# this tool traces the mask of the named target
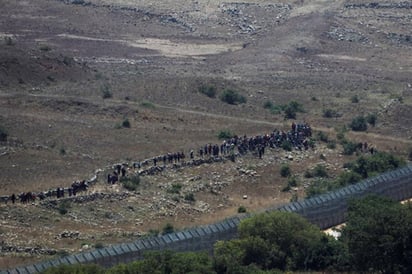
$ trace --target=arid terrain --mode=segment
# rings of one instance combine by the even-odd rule
[[[244,1],[240,2],[172,0],[155,1],[109,0],[0,0],[0,128],[8,137],[0,143],[0,196],[68,187],[76,180],[87,180],[97,174],[97,179],[86,192],[80,193],[76,202],[64,202],[51,198],[26,204],[0,203],[0,270],[112,243],[132,241],[149,232],[161,231],[168,222],[178,229],[214,222],[236,214],[240,205],[252,212],[305,197],[305,187],[311,182],[302,175],[319,163],[326,166],[331,177],[343,171],[343,164],[356,156],[343,156],[340,144],[334,149],[319,141],[309,150],[287,152],[279,148],[267,150],[262,159],[252,154],[226,161],[176,169],[169,168],[159,174],[142,176],[137,191],[128,191],[119,184],[107,185],[106,177],[116,163],[131,163],[167,153],[196,151],[207,143],[220,144],[218,133],[227,130],[241,136],[271,133],[274,129],[289,130],[292,122],[310,124],[315,132],[322,131],[332,139],[336,138],[337,129],[347,125],[358,115],[376,114],[376,125],[363,132],[346,132],[347,138],[355,142],[367,142],[379,150],[386,151],[407,159],[412,141],[412,2],[399,0],[374,2],[359,0]],[[305,110],[294,119],[285,119],[283,114],[274,114],[263,107],[268,100],[280,106],[296,100]],[[288,163],[300,184],[290,191],[283,192],[287,179],[280,176],[281,163]],[[219,99],[225,89],[234,90],[248,99],[244,104],[230,105]],[[217,95],[210,98],[200,91],[202,86],[215,87]],[[334,110],[335,118],[323,117],[326,109]],[[178,191],[169,191],[176,183],[182,188]],[[193,194],[193,199],[185,199],[187,194]],[[63,205],[68,212],[61,215]],[[130,165],[129,174],[136,171]],[[131,127],[123,126],[126,119]]]

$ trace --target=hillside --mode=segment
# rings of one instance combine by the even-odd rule
[[[406,158],[412,145],[412,120],[409,114],[412,109],[412,35],[411,4],[403,1],[383,1],[376,3],[365,1],[245,1],[241,2],[170,0],[165,1],[85,0],[50,0],[20,1],[3,0],[0,22],[0,126],[8,135],[0,147],[0,196],[68,187],[76,180],[89,179],[98,172],[97,182],[89,188],[88,194],[101,193],[92,201],[65,204],[69,213],[60,215],[61,201],[27,204],[1,204],[1,245],[0,270],[91,246],[132,240],[151,230],[160,230],[168,222],[179,228],[212,222],[235,214],[241,205],[252,211],[287,202],[293,197],[303,198],[309,181],[302,174],[320,163],[326,166],[331,177],[343,170],[343,164],[356,156],[342,156],[342,147],[330,148],[318,140],[314,149],[287,152],[279,148],[267,150],[262,159],[250,153],[234,161],[227,161],[179,169],[170,169],[152,176],[143,176],[136,192],[106,183],[106,177],[116,163],[131,163],[165,154],[183,151],[187,156],[192,148],[196,152],[206,144],[222,144],[217,136],[221,131],[250,136],[269,134],[276,129],[287,131],[293,122],[310,124],[314,132],[323,131],[332,139],[336,138],[337,129],[351,122],[355,116],[373,114],[377,117],[376,125],[363,132],[347,132],[347,137],[355,142],[365,142],[377,148]],[[283,111],[277,114],[262,107],[269,101],[277,107],[296,100],[304,109],[295,119],[285,119]],[[280,166],[287,162],[301,184],[290,192],[281,192],[288,180],[280,176]],[[227,104],[219,98],[228,90],[233,90],[247,100],[242,104]],[[182,186],[178,193],[169,192],[174,183]],[[216,91],[215,97],[205,95],[205,87]],[[194,194],[195,201],[185,200],[185,194]],[[325,110],[331,110],[335,117],[324,117]],[[127,119],[131,128],[123,126]]]

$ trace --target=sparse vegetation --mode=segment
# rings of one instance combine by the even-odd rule
[[[198,91],[203,94],[210,98],[214,98],[216,97],[217,89],[215,86],[211,85],[203,85],[199,87]]]
[[[182,184],[178,183],[175,183],[171,185],[172,186],[168,188],[167,191],[169,193],[175,194],[179,194],[182,188]]]
[[[130,128],[131,126],[130,122],[127,118],[123,120],[122,125],[123,128]]]
[[[0,126],[0,142],[6,142],[8,137],[8,133],[4,127]]]
[[[352,121],[349,126],[353,131],[366,131],[367,129],[367,124],[366,120],[364,116],[356,116]]]
[[[289,177],[291,174],[291,170],[289,165],[285,164],[283,164],[280,169],[280,175],[283,177]]]
[[[47,52],[51,50],[50,46],[43,44],[39,46],[39,49],[44,52]]]
[[[238,207],[238,213],[246,213],[247,211],[246,207],[242,205]]]
[[[325,118],[336,118],[341,116],[337,111],[333,109],[328,108],[323,110],[323,115],[321,115]]]
[[[173,233],[174,231],[175,230],[173,225],[169,223],[166,223],[162,229],[162,235]]]
[[[140,103],[141,106],[146,108],[153,109],[155,108],[155,106],[152,102],[148,101],[144,101]]]
[[[343,172],[335,179],[321,179],[314,181],[306,191],[307,196],[309,197],[352,184],[359,182],[360,180],[375,176],[386,171],[393,170],[406,164],[402,159],[385,152],[379,152],[369,156],[360,156],[356,161],[345,164],[345,168],[349,170]],[[319,169],[320,174],[327,175],[326,171]]]
[[[185,193],[184,199],[187,201],[192,202],[196,201],[195,197],[193,193],[187,193],[186,195]]]
[[[229,130],[222,130],[218,133],[217,137],[222,140],[226,140],[234,137],[234,134]]]
[[[281,145],[281,148],[285,150],[286,151],[292,151],[292,146],[291,142],[290,142],[286,140],[284,140]]]
[[[369,113],[366,117],[366,121],[372,126],[375,126],[376,124],[377,119],[377,115],[373,113],[370,114]]]
[[[121,177],[120,180],[121,184],[122,182],[123,187],[130,191],[136,191],[140,183],[140,176],[137,174],[132,174],[125,177]]]
[[[101,90],[102,98],[104,99],[108,99],[113,97],[112,91],[111,91],[110,87],[106,84],[104,85],[102,85],[100,89]]]
[[[234,105],[246,103],[246,97],[245,97],[237,92],[237,91],[230,89],[225,89],[220,96],[221,101],[222,101],[229,104]]]
[[[62,203],[61,201],[58,207],[58,212],[62,215],[64,215],[68,213],[68,211],[71,207],[71,206],[70,202],[67,201],[63,201]]]

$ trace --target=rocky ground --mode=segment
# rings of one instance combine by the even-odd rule
[[[296,122],[307,121],[317,131],[322,131],[334,139],[338,128],[347,125],[357,115],[377,114],[377,125],[362,133],[348,132],[347,137],[355,141],[366,141],[380,149],[407,158],[412,142],[412,120],[409,115],[412,105],[411,4],[404,1],[299,1],[246,1],[240,2],[172,0],[163,1],[93,0],[3,0],[0,22],[0,127],[8,136],[0,145],[0,196],[29,191],[39,191],[69,186],[73,181],[92,178],[98,170],[102,170],[86,196],[77,200],[36,202],[32,204],[1,204],[0,240],[1,244],[0,269],[7,268],[100,245],[132,240],[152,230],[161,230],[167,222],[179,229],[216,221],[236,213],[241,204],[250,212],[289,201],[294,194],[303,199],[305,186],[311,182],[302,177],[304,172],[319,163],[327,165],[331,176],[342,170],[342,164],[353,158],[341,155],[342,148],[328,149],[324,143],[318,143],[314,151],[300,152],[268,151],[262,159],[249,155],[234,162],[228,161],[170,170],[151,176],[143,176],[137,192],[127,191],[119,185],[109,186],[104,183],[105,174],[114,163],[137,161],[165,153],[195,149],[207,143],[218,143],[217,134],[225,129],[240,135],[252,135],[290,128],[291,120],[285,120],[283,114],[273,114],[262,106],[267,100],[280,105],[296,99],[306,111],[297,115]],[[279,175],[280,164],[288,161],[301,184],[290,192],[281,192],[287,181]],[[246,104],[230,105],[218,99],[224,89],[234,89],[247,99]],[[216,97],[209,97],[198,91],[204,85],[216,87]],[[322,115],[329,108],[339,115],[331,119]],[[126,119],[130,122],[130,129],[121,125]],[[179,191],[173,190],[173,184],[182,186]],[[184,197],[193,193],[194,202]],[[58,211],[63,207],[68,211],[63,215]]]

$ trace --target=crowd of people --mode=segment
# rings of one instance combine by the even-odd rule
[[[270,133],[249,137],[245,135],[240,137],[236,136],[223,140],[221,144],[216,144],[208,143],[196,150],[190,149],[187,156],[183,151],[171,153],[171,152],[141,161],[135,162],[131,165],[132,169],[138,170],[138,174],[148,174],[143,171],[152,168],[162,171],[168,166],[183,166],[196,161],[207,159],[216,159],[220,157],[226,157],[235,162],[236,157],[251,153],[262,159],[266,148],[280,148],[287,142],[290,146],[298,150],[309,149],[309,139],[312,135],[312,130],[309,124],[305,123],[292,123],[290,130],[286,131],[280,130],[275,130]],[[45,192],[34,193],[30,192],[17,195],[13,194],[7,199],[14,203],[18,200],[23,203],[34,202],[38,197],[41,201],[47,197],[63,198],[66,194],[69,196],[75,196],[78,192],[87,190],[88,186],[88,181],[74,181],[71,186],[67,188],[59,188]],[[107,176],[107,184],[114,184],[118,183],[121,177],[125,177],[130,166],[128,164],[115,164],[112,171]]]

